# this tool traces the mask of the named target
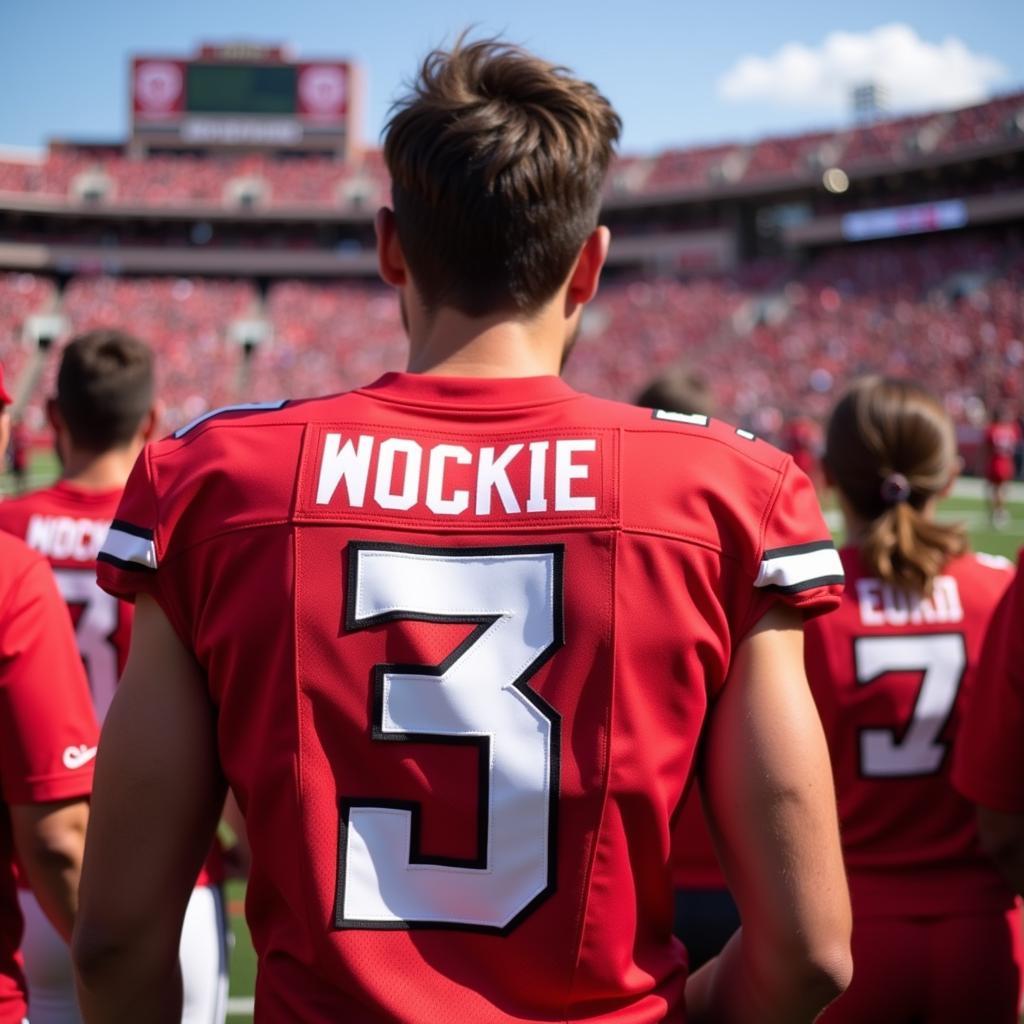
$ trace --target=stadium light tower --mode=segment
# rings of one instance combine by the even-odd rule
[[[877,82],[865,82],[854,87],[851,92],[851,101],[855,122],[859,124],[870,124],[885,117],[888,111],[888,96],[884,86]]]

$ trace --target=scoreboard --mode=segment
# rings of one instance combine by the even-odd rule
[[[189,59],[149,56],[132,59],[132,138],[138,149],[253,148],[349,154],[354,141],[353,121],[358,99],[358,78],[353,63],[341,60],[297,61],[289,59],[281,47],[241,46],[204,46],[196,57]]]

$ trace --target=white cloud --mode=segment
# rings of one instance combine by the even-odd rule
[[[938,43],[922,39],[911,26],[895,22],[863,33],[831,32],[817,48],[797,42],[788,43],[768,57],[746,55],[739,59],[717,82],[718,98],[732,102],[755,101],[819,111],[843,112],[849,109],[850,91],[856,85],[875,82],[886,87],[889,107],[895,111],[938,109],[966,105],[986,99],[993,88],[1009,80],[1009,71],[1000,61],[988,55],[972,52],[960,39],[950,36]]]

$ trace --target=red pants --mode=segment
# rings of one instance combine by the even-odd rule
[[[1014,909],[1003,914],[985,914],[930,918],[879,918],[855,920],[853,935],[854,976],[850,988],[818,1019],[821,1024],[1017,1024],[1024,958],[1020,913]]]

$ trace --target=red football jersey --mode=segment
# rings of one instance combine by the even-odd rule
[[[936,579],[931,597],[914,596],[867,574],[855,547],[840,551],[848,583],[839,612],[807,626],[805,664],[827,736],[835,774],[842,839],[855,916],[939,915],[1007,909],[1014,897],[979,846],[973,807],[954,790],[950,781],[950,746],[956,744],[961,712],[971,698],[983,636],[992,612],[1012,577],[1008,561],[971,553],[953,560]]]
[[[261,1021],[444,1022],[495,1024],[528,1019],[655,1021],[683,1019],[684,953],[671,936],[670,818],[687,784],[709,698],[724,685],[735,645],[774,602],[785,601],[813,616],[837,604],[841,570],[810,484],[783,454],[748,434],[705,418],[644,410],[579,395],[557,378],[486,380],[391,374],[359,391],[259,412],[221,411],[145,449],[100,557],[100,584],[118,596],[151,593],[204,669],[217,710],[221,761],[247,820],[253,855],[246,909],[260,962],[256,1015]]]
[[[985,440],[990,456],[1012,458],[1020,439],[1020,428],[1016,422],[999,422],[990,424],[986,429]]]
[[[100,588],[96,578],[96,558],[121,499],[122,488],[94,492],[61,480],[52,487],[0,502],[0,530],[17,536],[48,559],[72,620],[76,641],[86,672],[97,718],[103,722],[128,655],[134,607],[131,602],[115,598]],[[198,886],[222,881],[224,872],[221,847],[216,844],[197,881]]]
[[[976,688],[964,719],[953,764],[953,780],[958,789],[973,801],[991,809],[1010,814],[1024,814],[1024,663],[1024,573],[1019,568],[1013,584],[1003,597],[992,619],[981,654]],[[1018,565],[1024,554],[1023,549],[1018,556]]]
[[[102,590],[96,582],[96,557],[121,498],[122,488],[93,492],[62,481],[51,487],[0,503],[0,529],[19,537],[49,560],[60,591],[71,613],[78,645],[86,670],[98,718],[103,721],[127,656],[133,612],[132,603],[114,598]]]
[[[63,606],[45,560],[14,538],[0,533],[0,794],[7,805],[43,803],[85,797],[91,790],[98,731],[86,681]],[[19,1024],[26,1015],[25,987],[17,957],[22,927],[14,876],[14,851],[9,814],[0,812],[0,1024]]]
[[[705,816],[698,787],[694,785],[686,796],[673,824],[673,885],[678,888],[699,889],[727,889],[727,882],[720,866]]]

